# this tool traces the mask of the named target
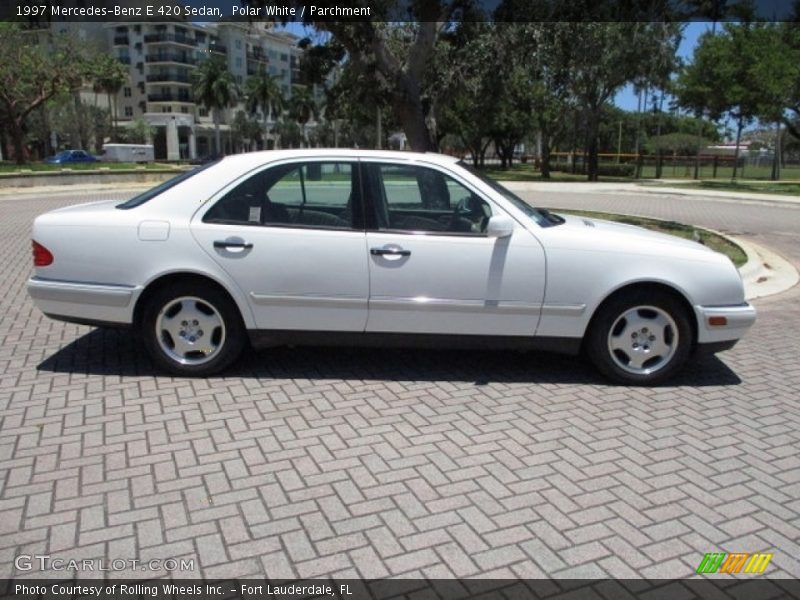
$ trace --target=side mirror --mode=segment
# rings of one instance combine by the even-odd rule
[[[487,235],[490,237],[502,238],[511,236],[514,229],[514,222],[510,217],[503,215],[495,215],[490,218],[487,227]]]

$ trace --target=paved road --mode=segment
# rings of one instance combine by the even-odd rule
[[[0,307],[0,577],[15,576],[14,556],[45,553],[60,558],[182,558],[196,561],[190,575],[210,578],[239,576],[488,577],[679,577],[692,575],[705,552],[774,552],[767,576],[800,577],[800,321],[798,288],[758,302],[759,322],[737,349],[691,367],[674,385],[651,390],[608,386],[578,360],[538,354],[409,351],[384,354],[361,350],[279,349],[251,356],[225,377],[192,380],[158,376],[129,335],[48,321],[30,305],[23,288],[30,269],[28,230],[32,216],[57,206],[100,198],[92,195],[0,199],[0,245],[4,291]],[[797,260],[797,210],[671,198],[550,195],[541,204],[647,213],[747,234]],[[125,569],[114,576],[141,574]]]

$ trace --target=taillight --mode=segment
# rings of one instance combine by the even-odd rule
[[[35,241],[32,241],[32,246],[34,265],[37,267],[43,267],[52,264],[54,260],[52,253],[42,245]]]

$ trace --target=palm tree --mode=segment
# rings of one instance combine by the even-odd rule
[[[215,145],[217,154],[222,154],[219,112],[227,107],[235,104],[239,95],[239,90],[237,84],[222,58],[215,56],[206,60],[199,65],[194,74],[193,89],[195,100],[212,111],[215,128]]]
[[[266,140],[268,124],[268,116],[271,114],[276,122],[286,103],[276,76],[270,76],[262,71],[255,75],[248,78],[246,84],[246,108],[251,114],[260,110],[263,116],[264,138],[264,146],[266,149]]]
[[[116,140],[117,100],[117,95],[125,84],[129,81],[129,73],[127,67],[115,58],[106,54],[98,56],[93,67],[94,78],[93,87],[95,93],[101,92],[107,94],[108,100],[111,137],[113,142]]]
[[[301,85],[294,85],[292,95],[290,102],[290,114],[295,121],[301,126],[302,132],[303,146],[307,146],[306,124],[317,114],[317,107],[314,99],[307,86]]]

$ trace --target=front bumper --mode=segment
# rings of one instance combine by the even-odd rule
[[[746,302],[739,305],[727,306],[695,306],[698,322],[698,344],[709,344],[719,342],[734,341],[740,339],[754,323],[756,319],[756,309]]]
[[[28,280],[27,290],[34,303],[43,313],[58,319],[80,322],[90,322],[122,325],[131,323],[136,298],[141,290],[133,286],[52,280],[34,276]]]

